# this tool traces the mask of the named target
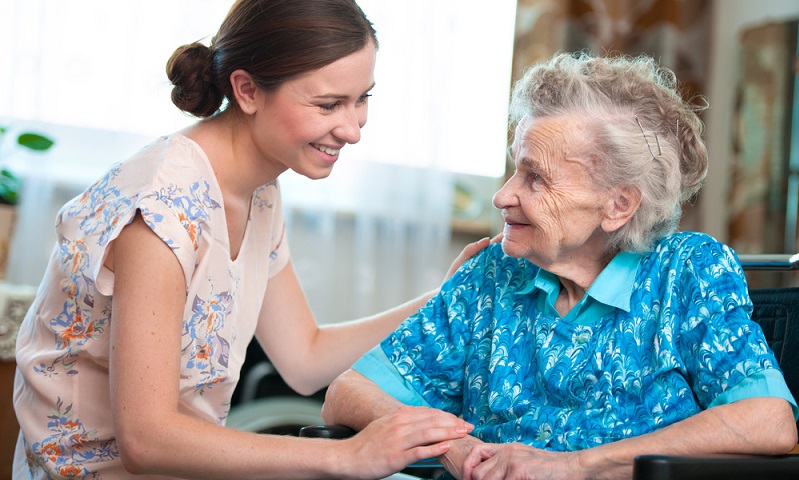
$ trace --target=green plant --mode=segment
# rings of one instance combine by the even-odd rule
[[[16,174],[6,168],[0,168],[0,204],[16,205],[22,181]],[[17,145],[31,150],[43,152],[51,148],[54,144],[53,140],[43,135],[30,132],[24,132],[17,137],[16,142]],[[0,126],[0,146],[7,132],[7,128]]]

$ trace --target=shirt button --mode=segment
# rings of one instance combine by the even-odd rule
[[[586,332],[584,331],[577,335],[576,339],[576,343],[581,344],[581,345],[586,343],[590,340],[591,336],[590,332]]]

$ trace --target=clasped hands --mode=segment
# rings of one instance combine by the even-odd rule
[[[580,464],[580,452],[555,452],[538,449],[519,443],[508,443],[502,444],[486,443],[472,436],[450,441],[450,448],[446,453],[438,457],[444,467],[455,477],[462,480],[492,480],[573,479],[586,477],[584,469]]]

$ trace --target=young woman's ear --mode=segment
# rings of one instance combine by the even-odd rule
[[[254,114],[257,110],[256,96],[258,88],[250,74],[244,70],[239,69],[232,72],[230,76],[230,81],[235,99],[241,111],[246,114]]]
[[[631,186],[619,186],[614,189],[612,194],[605,204],[605,218],[602,222],[602,229],[609,233],[617,230],[626,224],[636,212],[640,205],[641,197],[640,191],[636,188]]]

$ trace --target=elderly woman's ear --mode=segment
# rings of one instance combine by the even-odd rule
[[[636,212],[641,202],[641,195],[639,190],[633,186],[623,185],[615,187],[611,190],[611,194],[605,203],[605,214],[601,226],[605,232],[610,233],[617,230],[626,224]]]

